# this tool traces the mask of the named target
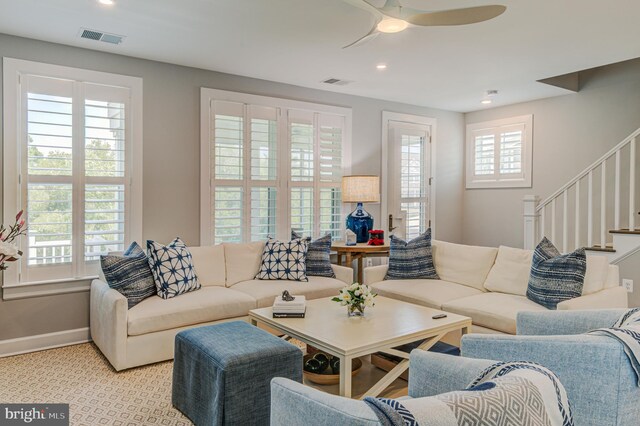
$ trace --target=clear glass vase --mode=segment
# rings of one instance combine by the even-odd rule
[[[351,317],[362,317],[365,315],[364,312],[365,308],[364,304],[353,304],[347,306],[348,310],[348,316]]]

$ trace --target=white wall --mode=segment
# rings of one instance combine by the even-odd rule
[[[0,34],[0,56],[23,59],[142,77],[144,81],[144,117],[143,238],[168,241],[179,234],[189,245],[199,244],[199,112],[200,87],[206,87],[350,107],[353,112],[353,173],[379,174],[381,162],[381,116],[383,110],[435,117],[438,121],[437,159],[437,206],[436,217],[439,238],[457,242],[462,241],[462,167],[464,118],[462,114],[360,97],[351,96],[260,80],[93,51]],[[0,340],[84,327],[88,326],[88,292],[13,301],[0,301]],[[380,226],[379,206],[367,206]]]
[[[578,93],[465,114],[466,124],[526,114],[534,114],[533,187],[529,189],[484,189],[464,191],[463,214],[463,241],[467,244],[497,246],[501,244],[522,248],[523,241],[522,196],[532,194],[546,198],[604,154],[640,126],[640,60],[633,60],[596,69],[581,73],[582,88]],[[629,299],[632,306],[640,306],[640,254],[636,254],[620,264],[621,278],[634,279],[636,289]],[[637,191],[636,200],[640,200],[640,173],[637,173]],[[599,183],[596,182],[595,195],[599,196]],[[596,210],[595,221],[599,224],[599,214]],[[623,202],[623,212],[627,211],[627,203]],[[640,223],[640,216],[636,216],[636,224]]]
[[[582,88],[579,93],[468,113],[465,117],[466,124],[533,113],[533,187],[529,189],[473,189],[464,191],[463,214],[463,239],[465,243],[496,246],[501,244],[519,247],[523,245],[522,197],[527,194],[533,194],[545,199],[640,126],[640,60],[634,60],[581,73]]]

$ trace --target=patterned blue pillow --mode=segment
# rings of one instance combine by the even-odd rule
[[[330,253],[332,238],[330,234],[328,234],[312,242],[310,236],[305,239],[308,243],[308,248],[305,262],[306,264],[306,276],[319,276],[333,278],[337,277],[331,265]],[[302,239],[302,235],[293,230],[292,229],[291,234],[292,241],[294,239]]]
[[[306,259],[306,272],[308,276],[317,276],[335,278],[336,276],[331,264],[330,251],[332,242],[332,238],[330,234],[327,235],[309,243]]]
[[[102,270],[108,285],[122,294],[127,298],[128,306],[128,310],[145,299],[156,294],[156,289],[154,279],[150,269],[147,257],[141,247],[134,241],[122,256],[114,255],[104,255],[100,257]]]
[[[388,270],[384,280],[421,279],[439,279],[433,262],[431,240],[431,229],[429,228],[426,232],[407,243],[403,240],[395,236],[391,235],[389,262]]]
[[[201,285],[198,280],[197,276],[193,267],[191,255],[186,245],[178,237],[167,246],[148,240],[147,247],[149,262],[154,279],[158,296],[164,299],[172,298],[184,293],[200,289]]]
[[[286,242],[269,239],[265,245],[262,256],[262,261],[260,269],[254,278],[262,280],[280,280],[307,281],[305,260],[308,248],[308,244],[306,240],[296,239]]]
[[[537,246],[533,255],[530,276],[527,291],[527,298],[549,309],[556,309],[559,302],[581,296],[583,288],[586,269],[586,256],[584,248],[580,248],[569,254],[561,255],[555,246],[545,237]]]

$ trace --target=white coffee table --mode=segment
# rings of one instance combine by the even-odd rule
[[[272,318],[272,307],[252,310],[248,314],[253,325],[261,323],[315,347],[340,359],[340,395],[351,397],[352,359],[377,352],[381,352],[404,358],[399,364],[391,370],[376,384],[362,396],[377,396],[385,389],[409,367],[409,354],[395,349],[394,347],[426,339],[418,348],[427,350],[444,337],[447,333],[459,330],[465,335],[473,323],[470,318],[448,312],[446,318],[432,319],[434,315],[445,312],[379,296],[375,298],[376,307],[366,309],[364,317],[347,317],[347,308],[327,298],[307,301],[306,318]]]

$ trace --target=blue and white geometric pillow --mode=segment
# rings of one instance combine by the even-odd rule
[[[104,276],[109,287],[114,289],[124,295],[127,299],[129,309],[147,298],[156,294],[156,288],[154,279],[150,269],[147,257],[141,247],[134,241],[122,255],[105,255],[101,256],[101,265]]]
[[[558,303],[581,296],[583,288],[586,269],[586,257],[584,248],[580,248],[569,254],[561,255],[555,246],[545,237],[537,246],[533,255],[527,293],[527,298],[549,309],[556,309]]]
[[[433,262],[431,240],[431,230],[429,227],[426,232],[410,241],[407,242],[395,236],[391,236],[389,260],[387,273],[384,280],[421,279],[439,279]]]
[[[151,240],[147,240],[147,247],[149,263],[154,279],[158,296],[164,299],[172,298],[184,293],[200,289],[201,285],[199,282],[192,263],[192,257],[186,245],[178,237],[166,246],[155,242]]]
[[[306,274],[306,265],[305,261],[309,244],[306,240],[296,239],[286,242],[269,239],[265,245],[262,256],[262,261],[260,269],[254,278],[262,280],[277,280],[308,281]]]

